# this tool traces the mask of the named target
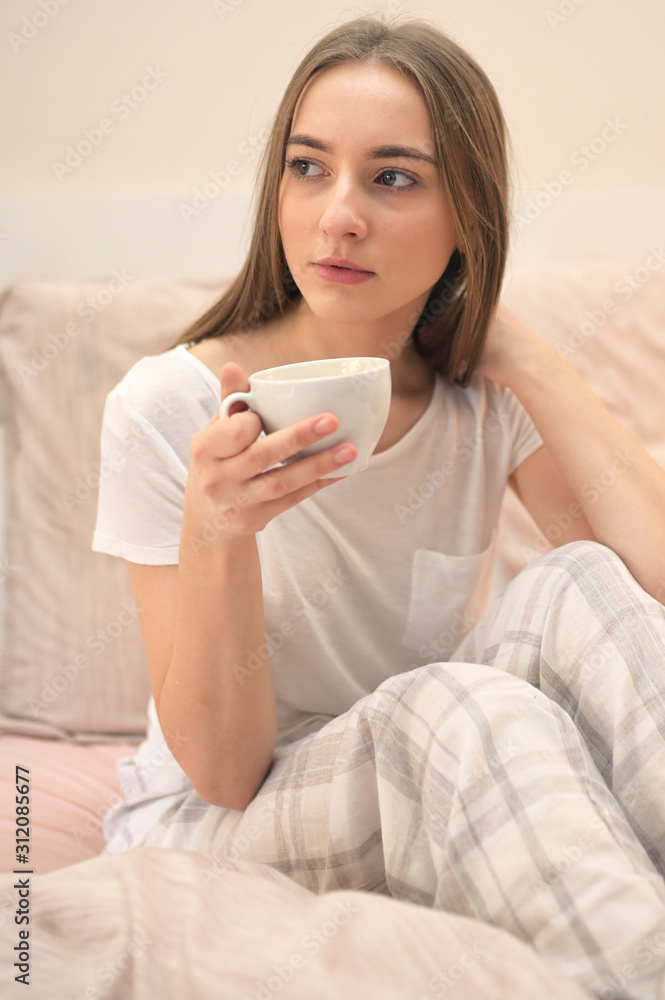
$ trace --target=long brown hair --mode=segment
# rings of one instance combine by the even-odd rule
[[[508,134],[493,84],[471,56],[438,29],[418,19],[400,23],[372,16],[355,19],[332,30],[311,49],[298,66],[282,98],[258,169],[260,190],[247,262],[220,299],[182,335],[177,344],[195,342],[233,332],[247,333],[278,313],[284,314],[301,295],[287,267],[278,226],[279,187],[284,167],[285,145],[291,130],[296,104],[308,81],[321,69],[349,61],[379,62],[398,69],[419,88],[431,116],[435,153],[459,238],[459,245],[431,293],[410,334],[419,353],[447,379],[467,386],[480,356],[491,318],[499,298],[508,252]],[[462,361],[467,366],[460,375]]]

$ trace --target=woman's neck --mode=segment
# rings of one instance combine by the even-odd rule
[[[418,393],[434,383],[434,370],[417,352],[410,337],[410,330],[417,320],[417,315],[409,328],[401,317],[387,318],[385,322],[370,324],[332,324],[313,315],[302,300],[288,312],[266,323],[259,334],[265,346],[270,348],[271,364],[288,364],[296,361],[315,360],[322,358],[366,356],[386,358],[390,361],[393,393],[404,394]]]

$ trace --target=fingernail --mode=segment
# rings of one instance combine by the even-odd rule
[[[351,461],[354,456],[353,449],[348,445],[343,445],[333,452],[333,456],[336,463],[341,464],[345,464]]]
[[[326,434],[331,432],[334,428],[334,420],[330,417],[326,416],[321,418],[315,423],[314,428],[315,431],[320,434]]]

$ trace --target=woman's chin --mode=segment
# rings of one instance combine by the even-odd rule
[[[375,303],[343,301],[341,296],[335,296],[334,300],[328,295],[310,294],[306,288],[302,295],[302,303],[301,308],[313,318],[327,324],[338,324],[344,326],[372,325],[384,319],[387,315],[385,307]]]

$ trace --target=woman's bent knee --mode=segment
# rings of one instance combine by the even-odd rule
[[[578,540],[566,544],[539,557],[521,571],[530,573],[540,570],[559,571],[562,588],[572,586],[581,591],[591,588],[597,591],[599,583],[606,594],[630,591],[632,600],[636,597],[643,598],[649,603],[653,600],[635,579],[622,559],[614,550],[599,542],[588,540]]]
[[[415,721],[427,719],[431,725],[437,719],[462,706],[466,712],[479,712],[489,721],[506,696],[514,706],[520,703],[522,712],[536,711],[535,700],[549,701],[524,680],[488,665],[458,661],[432,663],[389,678],[380,684],[372,694],[361,700],[356,707],[361,714],[371,719],[381,717],[397,725],[407,717]]]
[[[624,563],[614,550],[599,542],[592,540],[582,539],[573,541],[558,547],[534,560],[529,566],[546,565],[560,566],[574,572],[586,571],[609,565],[615,567],[625,567]]]

